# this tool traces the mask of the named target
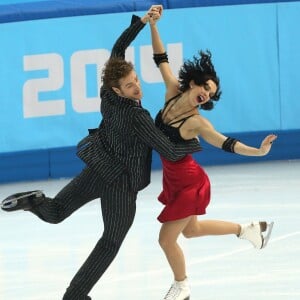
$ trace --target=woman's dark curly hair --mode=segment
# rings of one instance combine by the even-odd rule
[[[120,88],[119,80],[122,78],[126,77],[134,68],[133,64],[130,62],[128,62],[123,59],[119,58],[113,58],[115,57],[111,58],[106,62],[102,71],[101,80],[105,88],[110,89],[114,87]]]
[[[199,107],[205,110],[209,110],[213,109],[214,105],[213,101],[218,101],[221,95],[220,86],[220,82],[213,65],[211,61],[211,53],[207,50],[206,52],[202,51],[199,51],[200,58],[193,56],[193,60],[189,60],[185,61],[183,65],[179,71],[179,85],[180,83],[179,91],[184,92],[190,88],[190,84],[191,80],[194,80],[195,84],[200,86],[205,84],[208,80],[212,80],[217,86],[217,90],[215,94],[209,101]]]

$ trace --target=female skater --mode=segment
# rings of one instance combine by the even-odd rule
[[[174,281],[164,300],[187,300],[190,296],[190,290],[187,279],[184,254],[177,242],[178,237],[181,233],[187,238],[214,235],[234,234],[240,238],[248,240],[257,248],[264,248],[269,238],[273,223],[269,224],[265,222],[254,222],[243,225],[230,222],[214,220],[197,220],[197,215],[204,215],[210,200],[210,184],[208,176],[200,165],[189,154],[175,163],[161,157],[163,168],[163,190],[158,198],[165,206],[158,219],[162,224],[159,237],[159,243],[165,254],[174,275]],[[175,143],[199,136],[212,145],[226,151],[248,156],[263,156],[269,153],[272,143],[276,139],[276,135],[268,135],[262,142],[260,148],[250,147],[231,137],[227,137],[216,131],[211,123],[200,114],[199,109],[211,110],[221,94],[219,80],[212,64],[210,52],[199,52],[200,56],[185,62],[179,72],[179,80],[173,75],[168,63],[168,57],[158,32],[156,21],[151,18],[150,22],[154,60],[160,71],[166,87],[165,104],[163,108],[156,117],[156,125]],[[265,230],[267,234],[263,237]]]

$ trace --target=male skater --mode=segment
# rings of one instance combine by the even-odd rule
[[[133,66],[130,62],[125,61],[125,50],[135,38],[151,17],[156,18],[160,17],[161,6],[157,5],[151,7],[145,16],[141,18],[133,16],[131,24],[116,41],[102,74],[102,86],[100,91],[102,120],[98,128],[90,131],[89,135],[78,144],[78,155],[86,164],[84,170],[59,192],[54,199],[47,197],[40,191],[36,191],[14,194],[2,201],[2,209],[6,211],[12,211],[20,209],[28,210],[47,222],[57,224],[65,219],[82,206],[93,199],[100,198],[104,227],[103,234],[86,260],[72,280],[64,295],[63,300],[78,300],[91,299],[88,294],[109,266],[115,257],[127,233],[133,222],[136,210],[136,200],[138,191],[144,189],[150,182],[152,147],[169,160],[178,160],[187,153],[199,151],[200,147],[197,140],[179,145],[173,145],[163,133],[156,128],[149,113],[139,105],[142,95],[140,83]]]

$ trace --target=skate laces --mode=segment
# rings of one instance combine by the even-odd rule
[[[164,300],[170,300],[177,299],[174,297],[177,297],[180,293],[180,287],[175,283],[173,284],[172,285],[164,298]]]

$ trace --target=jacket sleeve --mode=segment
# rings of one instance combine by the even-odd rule
[[[144,27],[145,25],[138,16],[134,15],[133,14],[130,26],[126,29],[123,32],[117,40],[114,45],[111,52],[111,58],[114,57],[125,59],[125,52],[127,48],[130,44]]]
[[[135,114],[134,124],[134,128],[135,132],[140,140],[155,150],[160,154],[167,159],[171,161],[175,161],[181,159],[187,154],[200,151],[201,149],[198,139],[194,139],[181,143],[175,144],[170,141],[155,125],[153,120],[150,115],[146,110],[140,110],[140,113]]]

